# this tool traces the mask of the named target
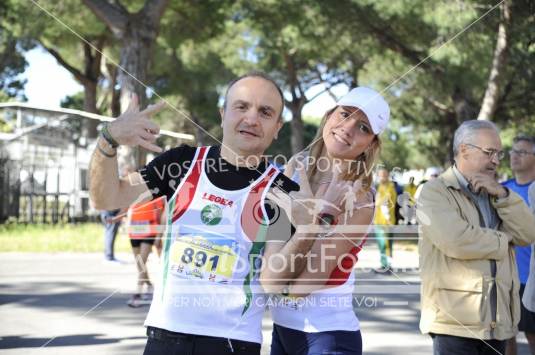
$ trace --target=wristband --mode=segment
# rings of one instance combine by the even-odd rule
[[[117,148],[119,145],[117,141],[113,138],[108,129],[109,123],[107,123],[103,125],[101,132],[101,136],[109,143],[112,148]]]
[[[105,150],[101,148],[98,142],[97,143],[97,148],[100,153],[104,156],[108,158],[112,158],[116,156],[117,155],[117,151],[115,148],[114,153],[111,154],[104,151]]]

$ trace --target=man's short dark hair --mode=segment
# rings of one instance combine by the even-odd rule
[[[261,78],[269,82],[274,85],[278,92],[280,96],[281,100],[281,109],[279,119],[281,119],[285,104],[284,103],[284,98],[282,90],[272,77],[265,73],[260,71],[252,71],[245,74],[234,79],[228,83],[224,98],[223,108],[225,111],[226,107],[228,93],[234,84],[243,79],[248,78]]]
[[[535,152],[535,136],[525,135],[526,134],[522,134],[515,136],[513,140],[513,144],[514,144],[522,141],[530,143],[532,146],[532,150],[534,154]]]

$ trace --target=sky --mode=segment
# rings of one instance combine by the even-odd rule
[[[42,48],[36,48],[27,52],[25,56],[28,63],[28,67],[22,75],[27,81],[25,88],[25,93],[28,99],[28,103],[39,107],[54,108],[59,107],[61,100],[66,96],[71,95],[83,90],[83,87],[77,83],[69,72],[58,64],[56,60]]]
[[[71,95],[83,90],[83,87],[76,82],[71,74],[65,69],[59,65],[53,57],[41,48],[36,48],[27,52],[25,57],[28,63],[28,67],[22,75],[27,81],[25,91],[29,104],[41,107],[52,108],[58,108],[62,99],[66,96]],[[319,96],[312,102],[304,106],[303,111],[303,116],[321,117],[326,110],[334,106],[335,102],[331,96],[325,93]],[[339,85],[332,90],[338,98],[344,95],[348,90],[347,86],[343,85]],[[311,88],[307,93],[307,97],[311,97],[318,92],[322,90],[321,86]]]

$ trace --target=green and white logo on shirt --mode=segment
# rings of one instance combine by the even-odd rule
[[[207,205],[202,209],[201,214],[201,220],[204,224],[209,225],[216,225],[220,223],[222,219],[222,209],[218,206],[214,204],[209,204],[211,205]]]

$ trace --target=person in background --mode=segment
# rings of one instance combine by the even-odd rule
[[[403,195],[403,188],[396,180],[395,176],[393,176],[393,170],[390,175],[390,178],[394,185],[396,192],[397,197],[396,201],[395,210],[395,218],[396,224],[398,224],[403,220],[402,211],[402,205],[399,200],[399,197]]]
[[[128,306],[136,308],[150,303],[153,291],[153,286],[150,279],[146,263],[151,252],[153,246],[162,232],[161,227],[161,221],[165,208],[165,198],[163,196],[148,202],[135,204],[128,210],[129,229],[128,233],[138,272],[136,293],[127,302]]]
[[[416,199],[418,199],[424,184],[430,180],[432,180],[438,177],[441,173],[441,168],[437,167],[430,167],[426,170],[423,181],[422,179],[417,186],[414,197]]]
[[[380,252],[380,261],[381,267],[373,271],[380,273],[384,273],[389,271],[391,267],[391,260],[393,256],[393,240],[390,228],[396,224],[396,219],[395,212],[397,201],[397,194],[395,184],[390,180],[389,171],[384,167],[380,167],[377,172],[378,182],[376,195],[374,224],[375,236]]]
[[[514,138],[512,148],[509,152],[510,158],[510,166],[513,173],[514,177],[504,182],[503,185],[520,195],[529,207],[528,191],[529,187],[535,179],[535,137],[520,135]],[[522,299],[528,279],[531,255],[531,246],[515,246],[516,261],[520,282],[520,287],[519,294]],[[530,311],[521,304],[521,315],[520,322],[518,326],[519,330],[524,332],[529,344],[532,354],[535,354],[535,313]],[[506,355],[517,355],[517,349],[516,336],[508,341]],[[535,230],[531,232],[535,234]]]
[[[100,217],[105,229],[104,234],[104,247],[105,261],[112,262],[119,262],[119,260],[115,258],[114,247],[115,242],[117,234],[121,224],[122,220],[127,209],[125,207],[124,209],[104,210],[100,211]],[[135,171],[133,165],[127,163],[122,166],[120,170],[120,176],[125,178],[129,174]]]
[[[402,219],[399,220],[400,224],[415,224],[414,216],[415,200],[415,195],[417,187],[414,183],[414,178],[415,177],[411,176],[407,185],[404,186],[402,195],[398,196],[398,203],[401,207],[401,215]]]
[[[416,191],[417,187],[414,183],[414,177],[410,175],[408,184],[404,186],[404,192],[406,192],[411,196],[409,197],[414,198]]]
[[[122,220],[114,218],[119,215],[121,209],[116,209],[114,210],[110,210],[108,211],[104,210],[100,212],[100,217],[102,222],[104,226],[104,253],[105,261],[112,262],[119,262],[115,257],[114,248],[115,240]]]
[[[467,354],[505,354],[507,340],[515,336],[520,316],[519,280],[515,264],[514,245],[531,245],[535,240],[535,219],[530,210],[518,194],[496,181],[496,171],[504,155],[498,129],[493,122],[480,120],[463,121],[455,132],[453,144],[454,165],[437,178],[425,184],[417,201],[417,216],[420,228],[419,248],[421,284],[421,307],[420,330],[432,337],[434,355]]]

